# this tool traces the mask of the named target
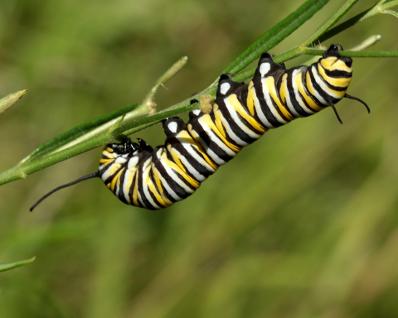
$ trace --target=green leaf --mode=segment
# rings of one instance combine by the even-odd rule
[[[108,122],[105,115],[102,120],[78,126],[40,147],[17,165],[0,174],[0,184],[23,178],[30,174],[104,144],[113,138],[121,134],[131,134],[157,123],[161,120],[196,108],[198,104],[190,104],[191,98],[198,98],[202,95],[213,95],[218,82],[214,82],[205,89],[199,93],[155,114],[148,114],[148,108],[142,103],[131,111],[124,110],[110,115]],[[274,46],[287,36],[308,19],[329,1],[307,1],[295,12],[291,14],[266,33],[255,42],[230,64],[226,71],[235,72],[246,67],[263,51]],[[307,46],[329,29],[340,19],[345,15],[358,0],[348,0],[331,16],[305,41],[298,46],[275,57],[275,61],[282,62],[304,54],[317,55],[321,51],[311,51]],[[378,51],[372,52],[368,51],[364,53],[347,51],[343,53],[352,56],[375,56],[390,57],[395,56],[395,51]],[[253,74],[245,71],[239,73],[235,79],[246,80]]]
[[[330,0],[311,0],[307,1],[295,11],[279,22],[273,27],[267,31],[241,54],[231,63],[222,72],[235,74],[242,70],[253,61],[260,56],[260,54],[273,48],[284,39],[301,26],[325,5]]]
[[[368,13],[372,8],[372,7],[365,10],[349,19],[334,27],[330,29],[319,37],[318,40],[319,42],[323,42],[327,40],[337,34],[351,27],[361,20],[360,19]]]
[[[2,272],[7,271],[12,269],[30,264],[34,262],[36,258],[34,257],[31,258],[26,260],[24,260],[15,262],[6,264],[0,264],[0,272]]]
[[[23,160],[24,161],[39,157],[51,152],[76,139],[87,133],[97,127],[120,116],[129,112],[137,108],[139,106],[138,105],[130,105],[122,108],[112,113],[100,116],[88,122],[80,124],[70,129],[54,138],[48,142],[42,145],[37,148],[29,155]]]

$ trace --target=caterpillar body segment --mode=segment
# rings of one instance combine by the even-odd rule
[[[247,84],[234,82],[226,73],[220,76],[215,101],[206,103],[206,109],[190,111],[188,123],[177,117],[168,118],[162,122],[166,138],[164,144],[153,148],[144,141],[133,142],[123,135],[120,142],[109,144],[103,149],[97,172],[81,178],[83,180],[99,176],[106,186],[124,203],[152,210],[164,208],[191,195],[211,175],[221,166],[233,158],[246,146],[254,142],[270,129],[284,125],[297,118],[310,116],[331,105],[340,121],[334,105],[345,97],[359,101],[370,112],[368,105],[358,98],[346,93],[352,77],[352,58],[340,56],[341,46],[331,45],[317,62],[307,66],[299,66],[288,69],[282,64],[276,64],[268,53],[264,53],[261,57],[252,79]],[[79,180],[58,187],[40,199],[31,209],[52,193],[69,185],[76,184]]]

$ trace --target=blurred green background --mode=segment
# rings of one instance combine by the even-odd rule
[[[354,59],[354,80],[349,91],[367,101],[372,108],[371,117],[356,102],[344,101],[337,105],[345,124],[340,125],[330,110],[270,132],[213,176],[191,197],[162,212],[149,212],[122,204],[96,179],[58,193],[30,215],[28,208],[38,197],[54,186],[96,169],[100,149],[87,153],[0,188],[0,262],[9,262],[37,255],[36,263],[0,275],[0,317],[328,317],[398,317],[398,166],[397,83],[398,59]],[[0,2],[0,96],[26,87],[30,94],[0,118],[1,170],[10,167],[40,144],[79,123],[141,100],[158,76],[180,56],[189,55],[189,64],[158,95],[159,108],[166,107],[206,87],[229,62],[261,34],[302,3],[296,0],[266,1],[157,0],[137,1],[6,0]],[[377,16],[332,39],[349,48],[373,34],[382,34],[380,49],[398,49],[396,33],[398,21],[391,16]],[[334,0],[290,38],[272,51],[276,54],[301,42],[344,2]],[[164,139],[160,125],[136,134],[155,145]],[[374,1],[359,1],[354,13],[369,6]]]

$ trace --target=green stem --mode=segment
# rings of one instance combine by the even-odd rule
[[[196,95],[155,114],[147,114],[147,108],[145,102],[139,105],[129,112],[116,116],[112,116],[110,120],[82,134],[78,135],[67,144],[51,144],[44,148],[37,156],[28,157],[18,165],[0,174],[0,184],[23,178],[32,173],[59,162],[104,144],[113,138],[121,134],[131,134],[157,123],[161,120],[171,116],[175,116],[196,108],[197,104],[191,105],[189,101],[202,95],[214,95],[218,83],[214,82],[211,85]],[[290,34],[327,3],[327,0],[308,0],[297,10],[268,31],[255,42],[227,67],[225,71],[236,73],[244,69],[263,52],[269,50]],[[349,0],[313,34],[309,38],[296,48],[287,51],[275,57],[275,61],[280,63],[304,54],[313,55],[320,55],[325,51],[307,47],[318,39],[327,38],[335,34],[326,31],[330,29],[358,0]],[[341,55],[360,57],[398,57],[397,51],[363,51],[359,52],[347,51],[342,51]],[[245,72],[241,72],[235,76],[235,80],[248,80],[252,75],[252,70],[246,70]],[[371,7],[362,17],[375,7]],[[152,102],[154,95],[149,95]],[[65,134],[71,138],[73,134]],[[354,25],[351,20],[350,26]],[[156,88],[160,85],[158,81]],[[328,34],[326,38],[324,34]]]
[[[398,52],[397,50],[393,51],[377,51],[368,50],[364,51],[340,51],[339,53],[341,56],[354,57],[368,58],[375,57],[382,57],[387,58],[389,57],[394,58],[398,57]],[[304,48],[303,50],[303,54],[312,55],[322,55],[324,51],[324,50],[320,49],[310,48]]]

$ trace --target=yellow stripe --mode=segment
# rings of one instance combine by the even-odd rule
[[[135,206],[141,206],[141,205],[138,200],[138,172],[139,174],[138,168],[135,175],[135,180],[133,190],[132,196],[133,202]]]
[[[254,85],[253,81],[250,81],[248,87],[248,91],[246,103],[247,103],[247,106],[252,117],[253,116],[255,115],[255,110],[254,99],[256,95],[255,92]]]
[[[99,162],[99,164],[107,164],[115,159],[109,158],[101,158]]]
[[[218,105],[217,104],[214,108],[213,112],[215,117],[215,124],[219,132],[226,138],[226,133],[222,124],[222,122],[221,118],[222,114],[218,107]]]
[[[150,179],[148,182],[148,186],[149,190],[155,197],[159,204],[163,207],[166,207],[171,204],[169,203],[167,203],[159,193],[156,188],[152,181]]]
[[[183,177],[190,185],[195,188],[195,189],[199,187],[200,183],[191,177],[185,172],[180,169],[179,168],[173,161],[169,160],[164,152],[163,151],[162,158],[163,162],[167,165],[177,173]]]
[[[168,150],[172,157],[174,161],[182,171],[187,172],[186,168],[185,167],[181,161],[179,157],[179,155],[173,148],[170,144],[167,147]]]
[[[344,71],[351,73],[352,72],[352,68],[347,66],[342,60],[337,59],[337,57],[329,57],[325,58],[322,58],[320,62],[322,66],[326,69],[331,71],[335,70],[339,70]]]
[[[202,119],[204,122],[211,130],[213,132],[217,135],[226,146],[236,153],[240,151],[240,147],[237,146],[228,141],[219,131],[212,120],[210,116],[211,115],[206,114],[201,117],[201,121]]]
[[[149,171],[151,168],[151,166],[149,164],[148,167],[146,169],[146,173],[147,177],[145,181],[148,186],[149,191],[153,194],[160,205],[164,207],[168,205],[167,204],[163,198],[159,193],[152,180],[150,176]]]
[[[128,197],[129,197],[129,198],[131,202],[131,197],[130,199],[129,194],[129,192],[132,186],[132,181],[135,174],[136,168],[135,171],[133,171],[130,169],[129,168],[125,175],[126,176],[124,177],[128,179],[124,181],[128,183],[128,186],[127,193],[124,194]],[[123,183],[121,186],[124,193],[123,185]]]
[[[298,89],[299,93],[304,97],[306,105],[311,109],[315,111],[317,111],[321,110],[321,108],[314,100],[310,95],[309,96],[302,80],[302,73],[300,72],[298,73],[297,73],[294,79],[295,85]],[[312,81],[311,84],[312,86]]]
[[[289,121],[293,120],[294,117],[292,115],[281,101],[278,96],[276,92],[275,81],[274,77],[270,76],[265,79],[265,80],[268,90],[269,93],[272,98],[277,105],[277,106],[287,120]]]
[[[107,151],[107,149],[102,151],[102,155],[107,157],[110,158],[115,158],[115,154],[111,152]]]
[[[351,78],[337,77],[338,78],[328,76],[325,71],[321,64],[318,64],[318,71],[319,73],[325,80],[326,81],[334,86],[338,87],[347,88],[349,85],[351,81]]]
[[[236,111],[250,124],[253,128],[262,133],[264,133],[266,130],[259,122],[255,120],[255,118],[249,115],[246,111],[243,106],[238,99],[236,94],[233,94],[227,97],[227,98],[235,110]]]
[[[308,90],[309,90],[312,95],[316,96],[316,92],[315,88],[314,88],[308,71],[306,74],[306,86]],[[315,105],[317,105],[317,110],[320,110],[321,108],[321,107],[315,103]]]
[[[201,145],[193,139],[191,135],[185,130],[183,130],[178,133],[177,137],[180,142],[183,143],[189,144],[199,152],[198,156],[199,155],[201,155],[203,159],[207,162],[209,166],[215,170],[216,168],[217,170],[217,165],[210,159],[204,151]]]
[[[288,93],[287,84],[287,74],[285,73],[282,77],[282,83],[280,87],[279,93],[281,97],[283,103],[286,103],[287,98],[286,93]]]
[[[116,173],[117,170],[120,169],[121,165],[116,163],[114,163],[109,167],[107,168],[106,173],[110,176]]]
[[[168,206],[172,204],[172,203],[167,197],[164,191],[163,185],[159,176],[160,174],[160,173],[157,169],[157,168],[152,165],[152,169],[156,187],[158,191],[162,197],[163,201],[165,202],[165,206]]]
[[[218,166],[213,160],[208,157],[203,148],[200,144],[200,137],[193,129],[191,124],[188,124],[188,129],[191,135],[196,139],[196,143],[192,145],[200,152],[200,153],[202,156],[206,161],[212,168],[214,170],[215,170],[219,167]]]
[[[120,169],[117,173],[113,178],[111,182],[110,187],[111,191],[114,192],[116,187],[116,185],[120,178],[120,175],[123,173],[124,169]]]

